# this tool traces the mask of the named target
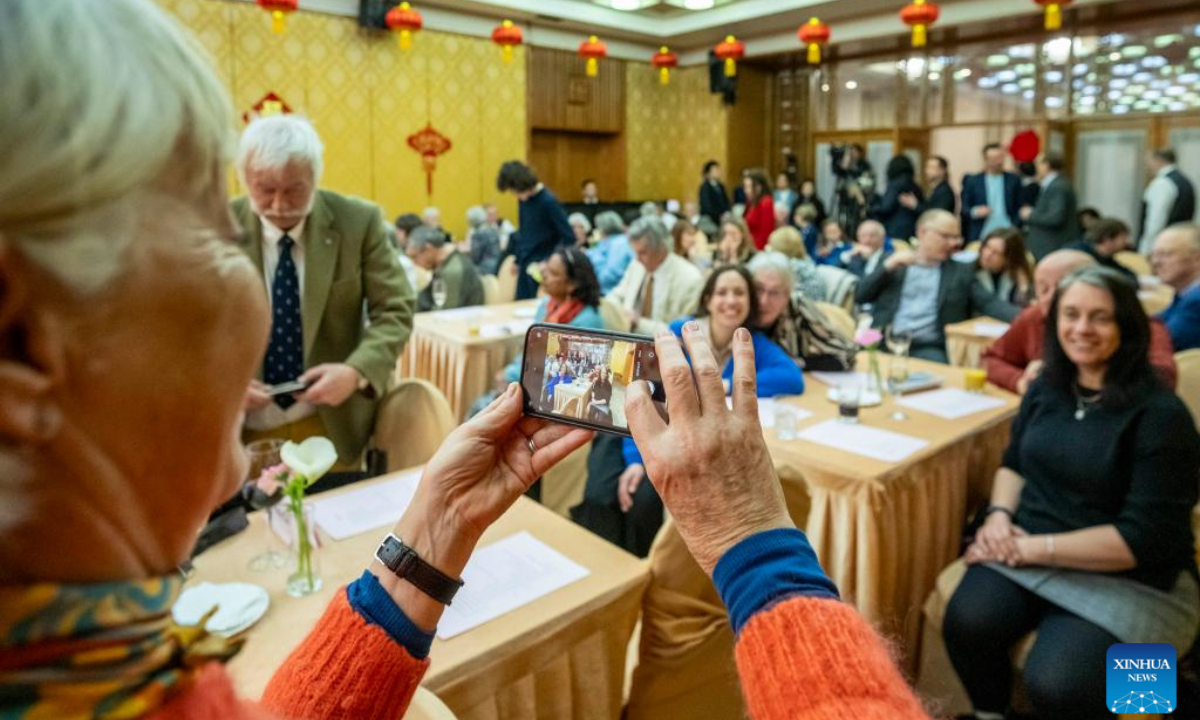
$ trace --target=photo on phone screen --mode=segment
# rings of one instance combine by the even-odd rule
[[[653,340],[648,337],[546,324],[535,324],[527,331],[521,379],[526,414],[542,417],[607,432],[629,435],[624,403],[629,385],[638,380],[647,380],[657,409],[665,421],[667,416],[665,398]]]

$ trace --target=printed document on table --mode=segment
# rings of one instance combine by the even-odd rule
[[[476,551],[466,565],[462,577],[465,584],[439,621],[437,637],[446,640],[531,603],[541,597],[586,577],[590,571],[538,540],[525,530]]]
[[[860,385],[864,384],[867,378],[867,374],[862,372],[812,371],[814,372],[805,373],[806,377],[813,377],[829,387],[839,387],[848,383],[855,382]]]
[[[982,321],[975,322],[973,328],[974,334],[983,337],[998,338],[1004,335],[1009,329],[1009,324],[1000,322],[991,322]]]
[[[970,415],[1004,406],[1005,400],[982,394],[972,393],[956,388],[945,388],[940,390],[907,396],[897,401],[899,405],[950,420],[957,419]]]
[[[758,398],[758,411],[761,428],[766,429],[774,428],[776,411],[781,407],[785,408],[794,416],[796,423],[812,416],[811,412],[804,409],[781,402],[777,402],[775,398]],[[732,397],[726,396],[727,407],[732,410],[733,404]]]
[[[391,480],[353,490],[332,496],[316,498],[311,501],[318,526],[333,539],[340,540],[372,530],[394,524],[400,517],[411,502],[421,475],[421,470],[414,470]]]
[[[900,462],[929,444],[926,440],[858,424],[843,423],[836,420],[829,420],[810,427],[798,433],[798,438],[859,455],[887,462]]]

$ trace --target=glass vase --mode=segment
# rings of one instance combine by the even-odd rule
[[[867,397],[882,398],[882,376],[877,351],[873,348],[868,349],[868,370],[863,395]]]
[[[314,508],[311,503],[299,502],[289,499],[288,508],[292,523],[292,533],[290,547],[293,564],[293,572],[287,577],[286,592],[293,597],[303,597],[319,591],[323,585],[319,565],[319,552],[320,544],[315,523]]]

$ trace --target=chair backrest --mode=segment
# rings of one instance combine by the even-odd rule
[[[456,424],[449,402],[440,390],[430,382],[419,379],[406,379],[397,384],[380,402],[377,412],[371,446],[387,454],[386,470],[391,471],[423,464],[429,460]]]
[[[516,264],[515,256],[509,255],[502,262],[497,273],[498,291],[498,302],[503,303],[511,302],[515,300],[515,296],[518,277],[514,273],[514,268]]]
[[[423,687],[418,687],[416,692],[402,720],[457,720],[457,716],[432,692]]]
[[[581,405],[579,396],[568,400],[564,405],[563,414],[573,418],[580,418],[580,409]]]
[[[898,239],[892,238],[893,251],[913,251],[914,248],[912,243],[907,239]]]
[[[499,281],[496,276],[490,275],[480,275],[480,279],[484,290],[484,305],[493,305],[501,303]]]
[[[1167,309],[1173,301],[1174,297],[1172,293],[1159,288],[1154,290],[1142,291],[1138,293],[1139,298],[1145,313],[1149,316],[1157,315]]]
[[[621,310],[617,303],[607,298],[602,298],[599,305],[599,312],[603,322],[605,329],[620,332],[629,332],[631,328],[628,320],[626,316]]]
[[[1120,251],[1114,257],[1115,261],[1140,276],[1153,274],[1150,264],[1146,257],[1137,252],[1129,251]]]
[[[970,242],[965,245],[964,250],[970,252],[978,252],[980,249],[982,244],[980,240],[976,240]]]
[[[1195,423],[1200,427],[1200,349],[1192,349],[1174,354],[1177,368],[1177,392],[1192,413]]]
[[[858,283],[858,278],[851,273],[843,269],[824,265],[818,266],[818,272],[825,281],[826,289],[825,301],[841,307],[849,309],[853,304],[854,293]]]
[[[827,318],[833,326],[838,331],[848,338],[854,338],[856,329],[856,324],[852,316],[841,306],[825,302],[816,302],[815,304]]]

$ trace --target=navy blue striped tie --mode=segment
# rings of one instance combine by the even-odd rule
[[[263,369],[264,383],[274,385],[296,380],[303,372],[303,336],[301,310],[301,302],[297,269],[292,257],[293,239],[284,234],[279,243],[279,257],[272,285],[272,329]],[[283,409],[289,408],[296,400],[289,394],[275,396],[274,401]]]

